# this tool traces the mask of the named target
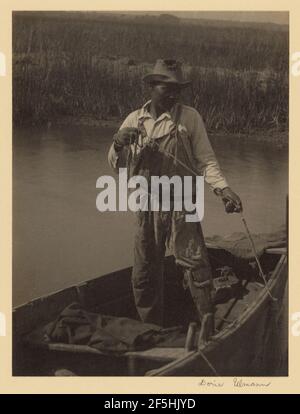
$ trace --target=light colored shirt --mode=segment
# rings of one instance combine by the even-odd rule
[[[227,182],[221,171],[208,137],[202,117],[197,110],[189,106],[181,104],[181,109],[178,121],[178,130],[187,134],[190,142],[191,150],[198,175],[203,175],[206,181],[212,189],[218,188],[222,189],[228,186]],[[127,127],[138,128],[139,119],[141,119],[147,133],[146,141],[150,139],[161,138],[168,135],[174,124],[174,119],[176,111],[176,104],[170,112],[166,112],[162,114],[156,119],[152,117],[149,111],[150,100],[140,109],[130,113],[121,125],[120,129]],[[118,168],[125,166],[121,162],[120,152],[117,152],[112,143],[108,155],[108,161],[110,165],[116,172]]]

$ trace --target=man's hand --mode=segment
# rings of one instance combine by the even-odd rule
[[[230,187],[227,187],[222,190],[220,190],[217,194],[221,196],[224,203],[226,212],[229,213],[234,213],[234,212],[238,213],[243,211],[242,204],[242,203],[238,195],[231,190]]]
[[[138,136],[138,130],[137,128],[133,128],[125,127],[127,128],[123,128],[117,132],[114,136],[114,145],[116,150],[120,150],[125,146],[133,143],[137,140]]]

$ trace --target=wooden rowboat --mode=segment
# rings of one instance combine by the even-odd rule
[[[231,297],[216,305],[214,334],[207,339],[201,338],[201,331],[196,332],[193,341],[189,337],[189,345],[175,348],[151,348],[143,351],[127,352],[121,355],[107,355],[96,349],[85,345],[74,345],[59,343],[31,344],[24,340],[29,333],[55,319],[64,308],[73,302],[80,302],[86,309],[105,314],[137,318],[131,287],[131,268],[123,269],[37,299],[16,308],[13,313],[13,376],[35,376],[68,375],[69,371],[77,375],[106,376],[141,376],[145,375],[156,376],[278,376],[287,375],[287,254],[284,248],[267,249],[260,260],[268,277],[267,289],[259,278],[257,270],[250,264],[236,259],[224,250],[208,248],[212,269],[220,268],[220,263],[231,266],[240,280],[239,285]],[[165,326],[185,325],[188,330],[189,322],[195,320],[194,308],[189,292],[183,290],[180,271],[175,266],[173,258],[169,256],[165,260]],[[270,292],[277,300],[273,301],[270,296]]]

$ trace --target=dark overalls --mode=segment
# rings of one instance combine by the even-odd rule
[[[200,223],[196,222],[186,222],[186,211],[176,211],[171,207],[170,211],[151,211],[150,206],[148,211],[139,211],[135,213],[135,224],[134,261],[132,279],[132,283],[136,307],[142,321],[150,323],[163,324],[163,264],[167,241],[178,265],[182,266],[185,279],[197,308],[200,321],[205,313],[211,312],[210,292],[212,279],[210,266]],[[147,141],[147,134],[141,120],[138,126],[140,133],[139,140],[131,150],[128,162],[128,168],[130,168],[130,176],[141,175],[147,178],[150,187],[150,179],[152,175],[159,176],[165,175],[169,177],[176,175],[183,177],[191,174],[182,164],[193,167],[190,147],[188,148],[189,142],[181,134],[178,129],[178,121],[180,114],[180,105],[178,105],[174,125],[168,136],[154,139],[154,144]],[[137,145],[140,150],[137,155]],[[171,153],[173,157],[166,155]]]

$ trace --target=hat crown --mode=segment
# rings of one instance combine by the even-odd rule
[[[160,82],[175,83],[181,86],[181,87],[185,87],[189,85],[191,81],[184,81],[183,73],[182,68],[182,63],[176,60],[172,59],[158,59],[156,62],[152,72],[142,78],[148,83],[155,82]]]
[[[183,80],[182,66],[181,62],[177,61],[173,59],[157,59],[156,63],[152,72],[152,75],[156,75],[165,76],[172,79],[173,78],[175,82],[177,82],[181,83]]]

